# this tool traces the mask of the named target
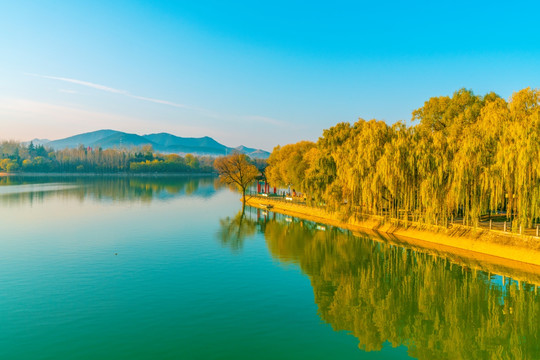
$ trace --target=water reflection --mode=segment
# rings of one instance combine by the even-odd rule
[[[263,233],[272,256],[284,262],[297,264],[311,280],[319,316],[337,331],[346,330],[358,339],[360,348],[367,351],[379,351],[387,341],[393,346],[406,345],[410,356],[421,359],[540,359],[540,302],[536,286],[497,276],[453,263],[446,258],[374,240],[368,237],[358,237],[334,227],[321,232],[313,222],[293,220],[282,215],[266,214],[251,210],[242,221],[231,219],[222,222],[222,227],[229,236],[227,244],[238,244],[256,228]],[[231,223],[240,224],[230,231]]]
[[[62,197],[77,198],[83,201],[88,199],[101,201],[108,200],[124,202],[138,201],[142,202],[161,201],[185,195],[208,198],[214,195],[218,186],[216,178],[211,176],[201,177],[172,176],[152,177],[147,176],[137,177],[110,176],[98,177],[56,177],[38,176],[34,177],[28,176],[19,177],[15,176],[0,177],[0,205],[31,204],[35,202],[43,202],[46,198],[55,197]]]
[[[255,234],[256,230],[256,222],[251,217],[247,216],[241,209],[235,217],[228,217],[220,220],[220,228],[217,235],[223,247],[229,247],[234,252],[239,252],[243,247],[244,242],[246,238]]]

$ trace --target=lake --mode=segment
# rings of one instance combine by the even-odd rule
[[[540,359],[540,299],[534,283],[514,280],[511,275],[474,269],[449,256],[442,256],[358,234],[248,207],[243,215],[239,194],[219,185],[214,177],[0,177],[0,359],[409,359]]]

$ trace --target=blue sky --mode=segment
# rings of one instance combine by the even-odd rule
[[[323,130],[341,121],[355,122],[358,118],[383,120],[390,124],[400,120],[410,122],[411,112],[432,96],[449,95],[462,86],[482,95],[492,90],[507,99],[515,91],[529,86],[537,89],[540,78],[540,46],[537,16],[540,6],[537,2],[443,2],[277,1],[268,2],[244,1],[18,1],[0,1],[0,139],[26,140],[37,137],[55,139],[87,131],[109,128],[136,133],[168,132],[181,136],[210,136],[229,146],[245,145],[270,150],[276,145],[319,138]]]

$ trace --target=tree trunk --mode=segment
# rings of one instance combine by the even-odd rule
[[[246,189],[244,188],[242,188],[242,216],[244,215],[246,202]]]

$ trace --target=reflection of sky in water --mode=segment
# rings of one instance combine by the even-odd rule
[[[503,277],[504,276],[492,274],[490,277],[490,282],[495,285],[500,286],[504,286]],[[509,279],[505,280],[508,281],[508,280]]]
[[[59,183],[45,183],[43,184],[34,184],[18,185],[4,186],[0,186],[0,196],[4,195],[24,193],[37,192],[58,191],[65,190],[74,189],[78,187],[78,185]]]

